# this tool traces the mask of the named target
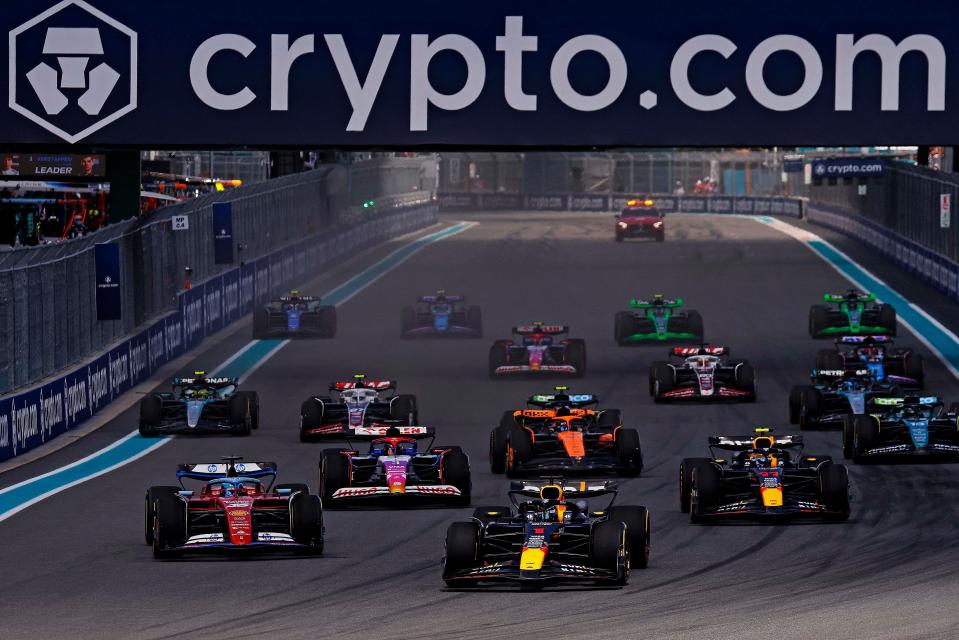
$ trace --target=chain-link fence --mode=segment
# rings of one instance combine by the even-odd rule
[[[192,269],[191,279],[200,282],[236,265],[214,265],[212,213],[213,203],[231,202],[233,214],[233,234],[238,262],[249,261],[304,238],[431,198],[429,160],[400,158],[387,160],[378,159],[345,166],[330,166],[206,196],[160,209],[147,218],[129,220],[66,243],[0,252],[0,393],[30,384],[100,350],[174,307],[177,293],[184,288],[186,267]],[[121,259],[122,320],[96,321],[94,245],[105,242],[119,242]],[[173,231],[171,217],[188,215],[189,229]]]
[[[611,194],[616,193],[675,193],[680,186],[687,195],[695,192],[697,183],[711,183],[711,193],[726,195],[782,195],[782,154],[762,151],[621,151],[600,153],[546,152],[514,153],[443,153],[440,158],[440,191],[447,193],[524,193],[528,194],[577,193]]]
[[[805,185],[801,175],[792,179],[794,193],[807,197],[815,205],[856,213],[928,249],[955,261],[959,261],[959,231],[956,220],[950,220],[948,228],[942,226],[940,216],[940,196],[950,194],[951,215],[959,204],[959,176],[935,171],[903,162],[888,160],[883,176],[858,179],[842,179],[822,180],[820,184]]]

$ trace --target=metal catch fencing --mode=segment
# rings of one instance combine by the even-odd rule
[[[250,261],[305,238],[349,226],[432,198],[428,165],[431,159],[395,158],[331,166],[205,196],[157,210],[149,217],[124,221],[78,239],[58,244],[0,252],[0,394],[31,384],[109,346],[156,317],[173,309],[185,283],[185,268],[191,268],[191,280],[203,281],[237,265],[214,265],[212,215],[214,203],[232,202],[235,258],[239,263]],[[115,321],[96,321],[94,245],[107,242],[119,242],[121,259],[121,289],[123,318]],[[188,215],[189,229],[174,231],[171,218]]]

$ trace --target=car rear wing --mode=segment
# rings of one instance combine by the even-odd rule
[[[810,375],[813,378],[837,379],[844,378],[853,378],[868,377],[870,373],[869,369],[812,369]]]
[[[561,389],[557,389],[557,394],[535,394],[529,397],[527,401],[527,405],[538,407],[548,407],[555,404],[574,407],[579,407],[598,404],[599,400],[598,397],[592,394],[567,394]]]
[[[770,437],[774,440],[773,444],[773,448],[789,448],[801,446],[804,444],[802,435],[769,436],[762,434],[749,436],[742,435],[738,436],[711,436],[707,439],[709,447],[725,450],[734,451],[753,448],[755,439],[757,438]]]
[[[728,347],[720,346],[710,346],[704,345],[700,347],[675,347],[670,350],[669,355],[677,357],[702,356],[708,355],[717,356],[729,355],[730,351]]]
[[[204,384],[215,387],[219,387],[238,384],[238,378],[234,377],[206,377],[202,374],[196,374],[192,377],[174,377],[172,384],[175,386],[183,386],[195,384]]]
[[[568,333],[570,329],[568,325],[551,325],[539,323],[534,323],[529,325],[516,326],[512,328],[512,333],[516,335],[533,335],[540,334],[555,335]]]
[[[269,476],[274,478],[277,474],[277,465],[273,462],[238,462],[232,463],[228,462],[212,463],[193,463],[179,464],[176,473],[177,478],[186,478],[200,480],[209,480],[213,479],[239,476],[256,478]]]
[[[871,302],[877,300],[877,295],[874,293],[862,293],[851,289],[847,294],[832,294],[828,293],[824,294],[823,299],[825,302],[832,303],[839,303],[849,301],[855,294],[855,301],[862,302]]]
[[[683,306],[684,303],[682,298],[672,299],[659,298],[659,299],[650,300],[640,299],[632,299],[628,302],[630,307],[636,309],[646,309],[660,306],[658,307],[677,308]]]
[[[898,407],[911,405],[914,406],[933,406],[943,404],[940,398],[935,396],[908,396],[903,398],[897,397],[875,397],[869,400],[872,405],[882,407]]]
[[[583,498],[614,494],[618,493],[618,485],[612,481],[589,481],[581,480],[577,481],[558,479],[554,480],[548,479],[541,479],[535,482],[525,481],[515,481],[511,482],[509,493],[513,495],[538,498],[541,490],[544,486],[561,486],[566,498]]]
[[[406,437],[416,439],[423,439],[435,437],[435,428],[424,426],[361,426],[354,429],[350,436],[352,438]]]
[[[396,389],[396,381],[386,380],[370,380],[360,379],[347,382],[332,382],[329,386],[329,391],[342,391],[356,389],[369,389],[378,391],[382,391]]]
[[[299,296],[295,297],[287,296],[281,296],[274,301],[283,303],[296,302],[320,302],[321,298],[317,296]]]
[[[417,297],[417,302],[423,303],[446,302],[465,302],[466,300],[465,296],[453,295],[430,295],[426,296],[421,296]]]
[[[889,336],[881,335],[871,336],[844,336],[836,339],[835,344],[863,344],[868,345],[872,344],[891,343],[893,339]]]

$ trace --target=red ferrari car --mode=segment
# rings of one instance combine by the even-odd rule
[[[620,242],[627,238],[640,237],[653,238],[658,242],[663,242],[665,238],[664,215],[657,209],[653,200],[649,199],[629,200],[621,213],[616,215],[615,240]]]

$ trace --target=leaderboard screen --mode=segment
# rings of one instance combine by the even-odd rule
[[[81,178],[104,177],[106,173],[106,165],[104,156],[97,154],[80,155],[76,154],[44,154],[0,153],[0,176],[22,176],[61,179],[75,177]]]

